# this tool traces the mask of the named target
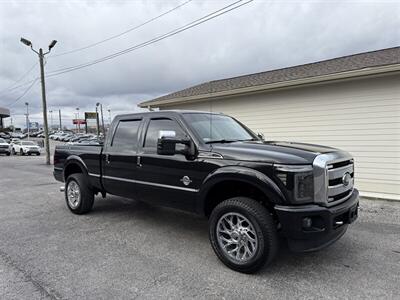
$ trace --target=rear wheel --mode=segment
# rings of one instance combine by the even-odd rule
[[[12,154],[15,155],[16,155],[16,152],[14,148],[12,148]]]
[[[81,173],[71,174],[67,179],[65,189],[65,194],[66,202],[68,207],[73,213],[78,214],[83,214],[87,213],[92,209],[94,201],[94,192],[90,189],[88,181],[85,175]]]
[[[7,156],[11,156],[9,155],[12,153],[8,152],[6,154]]]
[[[263,266],[271,262],[275,256],[278,248],[278,239],[275,225],[272,217],[264,206],[252,199],[244,197],[236,197],[224,201],[215,207],[211,214],[209,224],[209,238],[214,251],[220,260],[226,265],[233,270],[245,273],[252,273],[258,270]]]

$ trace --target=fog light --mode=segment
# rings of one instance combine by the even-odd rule
[[[304,218],[303,217],[302,223],[302,227],[305,228],[311,228],[312,224],[312,219],[308,217]]]

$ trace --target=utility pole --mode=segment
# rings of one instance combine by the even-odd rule
[[[59,130],[62,130],[61,115],[61,111],[59,108]]]
[[[50,123],[51,123],[50,126],[50,130],[53,130],[53,114],[52,116],[53,111],[51,110],[49,111],[50,115],[50,120],[51,118]]]
[[[77,112],[77,123],[78,133],[80,133],[80,127],[79,112],[79,108],[76,108]]]
[[[30,137],[30,128],[29,124],[30,126],[29,121],[29,103],[27,102],[25,102],[26,108],[26,119],[27,135],[29,141]]]
[[[110,129],[111,125],[111,109],[108,109],[109,117],[109,124],[108,129]]]
[[[41,82],[42,102],[42,106],[44,125],[45,144],[46,158],[46,164],[50,166],[50,155],[49,138],[48,125],[47,114],[47,110],[46,93],[45,87],[44,64],[44,56],[48,54],[58,41],[54,40],[53,40],[48,47],[48,51],[44,53],[42,48],[39,49],[39,52],[33,49],[32,42],[26,39],[22,38],[21,37],[21,42],[27,46],[29,46],[33,52],[34,52],[39,56],[40,68]]]
[[[100,104],[101,115],[102,123],[103,137],[105,136],[105,127],[104,123],[103,110],[102,104]]]
[[[100,107],[101,116],[102,124],[102,129],[104,137],[105,135],[105,129],[104,120],[103,111],[102,104],[98,102],[97,104],[96,102],[96,113],[98,109],[97,109],[99,105]]]
[[[98,113],[98,109],[99,103],[96,103],[96,115],[97,131],[97,136],[99,139],[100,131],[99,118]]]

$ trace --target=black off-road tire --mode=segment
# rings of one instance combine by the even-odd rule
[[[213,249],[219,259],[228,267],[236,271],[244,273],[253,273],[257,271],[262,267],[270,263],[276,255],[279,246],[278,237],[275,224],[272,216],[265,207],[253,199],[244,197],[235,197],[224,201],[215,207],[211,214],[209,221],[209,238]],[[217,238],[217,226],[219,219],[228,213],[238,213],[249,219],[257,234],[258,246],[254,255],[249,261],[242,263],[238,263],[229,258],[227,254],[222,250]]]
[[[67,206],[74,214],[84,214],[88,213],[92,209],[94,202],[94,193],[91,188],[86,175],[81,173],[76,173],[69,176],[66,181],[65,188],[65,198]],[[75,182],[78,185],[80,193],[80,200],[79,204],[75,207],[71,206],[68,200],[68,187],[71,182]]]

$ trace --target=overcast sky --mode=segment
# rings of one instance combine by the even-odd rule
[[[111,109],[112,114],[137,111],[136,103],[146,100],[206,81],[263,71],[400,45],[400,1],[278,1],[256,0],[233,11],[169,38],[110,60],[71,72],[47,78],[47,89],[48,109],[55,111],[61,108],[63,122],[70,124],[76,108],[80,107],[80,112],[94,111],[96,102],[102,102],[105,110]],[[31,121],[41,121],[41,102],[40,85],[37,81],[23,98],[15,102],[28,88],[29,84],[13,90],[3,90],[29,81],[39,76],[39,66],[35,65],[30,73],[18,81],[38,60],[37,56],[19,41],[22,36],[32,41],[35,49],[42,47],[46,49],[51,40],[56,39],[58,43],[47,57],[46,69],[47,75],[55,70],[91,61],[146,41],[191,22],[235,1],[218,0],[210,1],[194,0],[150,23],[119,37],[90,48],[61,56],[57,55],[89,45],[126,31],[177,6],[187,0],[150,1],[8,1],[0,0],[0,106],[11,108],[14,124],[22,126],[24,121],[25,102],[29,102]]]

